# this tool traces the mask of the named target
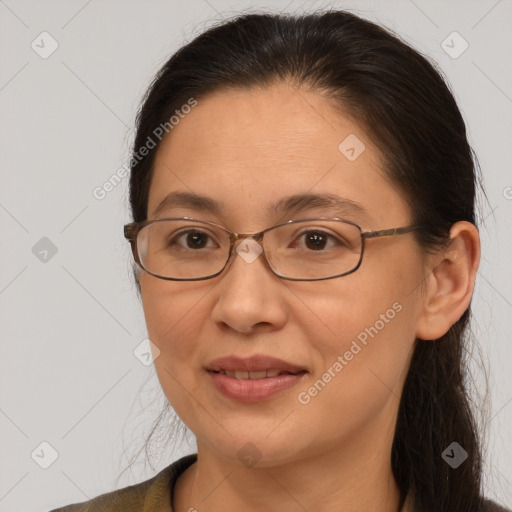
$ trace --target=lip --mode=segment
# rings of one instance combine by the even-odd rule
[[[228,398],[242,402],[249,403],[267,400],[271,398],[279,393],[296,385],[303,379],[307,372],[303,372],[296,374],[286,374],[259,379],[238,379],[219,373],[212,371],[207,371],[218,391]]]
[[[293,373],[307,371],[306,368],[290,363],[280,359],[264,355],[255,355],[245,358],[237,356],[229,356],[216,359],[207,365],[206,369],[209,371],[247,371],[251,372],[267,370],[276,370]]]
[[[248,358],[233,356],[216,359],[210,363],[206,369],[216,389],[228,398],[242,402],[248,403],[268,400],[281,392],[294,386],[300,382],[308,372],[305,368],[273,357],[262,355],[255,355]],[[236,371],[255,372],[265,370],[277,370],[291,373],[257,379],[237,379],[218,372],[223,371]]]

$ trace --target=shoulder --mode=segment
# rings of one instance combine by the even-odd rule
[[[111,492],[103,494],[84,502],[72,504],[49,511],[52,512],[112,512],[129,510],[134,512],[138,511],[142,512],[151,511],[172,512],[170,502],[171,491],[179,475],[189,466],[197,460],[197,454],[192,454],[183,457],[169,465],[153,477],[143,482]]]
[[[483,500],[483,504],[482,511],[485,512],[512,512],[510,509],[505,508],[490,500],[486,499]]]

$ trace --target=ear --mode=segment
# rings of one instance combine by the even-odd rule
[[[434,256],[431,262],[430,271],[426,278],[426,290],[422,302],[423,307],[416,326],[416,337],[425,340],[435,340],[443,336],[460,318],[469,305],[472,297],[476,275],[480,260],[480,240],[478,230],[473,224],[466,221],[454,223],[450,231],[450,240],[441,253]]]

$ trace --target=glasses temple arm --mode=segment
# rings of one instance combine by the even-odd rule
[[[374,231],[363,231],[361,234],[363,238],[372,238],[386,236],[391,236],[403,234],[408,233],[415,230],[424,228],[424,226],[418,226],[412,226],[397,228],[389,229]]]

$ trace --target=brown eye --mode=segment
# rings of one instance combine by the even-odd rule
[[[187,249],[201,249],[215,247],[218,245],[208,245],[209,241],[213,242],[212,237],[208,233],[196,229],[192,230],[181,231],[179,234],[173,234],[167,245],[172,246],[178,246]]]
[[[321,251],[327,248],[332,248],[334,243],[339,247],[345,245],[342,240],[338,237],[324,231],[320,230],[308,230],[299,234],[298,238],[303,240],[304,245],[308,250],[315,251]],[[332,245],[328,246],[329,242]]]

